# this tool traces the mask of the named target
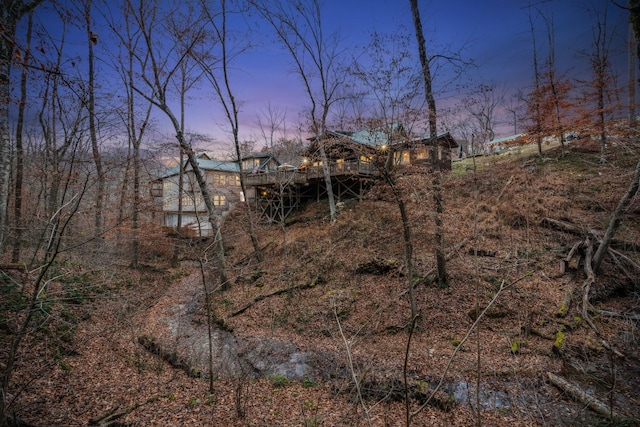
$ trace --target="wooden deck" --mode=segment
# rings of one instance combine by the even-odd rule
[[[282,222],[295,210],[307,201],[314,200],[319,200],[327,194],[326,185],[322,166],[308,166],[299,170],[283,170],[271,172],[250,174],[246,175],[247,186],[255,188],[253,195],[248,201],[260,214],[263,219],[269,222]],[[362,178],[369,178],[377,175],[377,171],[373,163],[354,160],[348,161],[332,162],[329,167],[333,192],[337,201],[347,198],[360,198],[369,181]]]
[[[260,186],[282,184],[294,184],[305,185],[312,181],[324,178],[322,166],[307,167],[303,170],[287,170],[265,173],[248,174],[246,177],[246,183],[250,186]],[[330,177],[355,176],[375,176],[377,173],[375,166],[369,162],[355,161],[344,161],[342,162],[334,162],[329,165],[330,173]]]

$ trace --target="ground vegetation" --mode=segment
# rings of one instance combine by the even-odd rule
[[[179,267],[171,267],[173,241],[149,228],[140,240],[140,265],[136,270],[114,253],[97,261],[75,251],[62,252],[50,267],[49,281],[34,301],[26,298],[36,271],[1,267],[1,340],[9,343],[28,310],[33,313],[16,358],[6,396],[9,420],[40,425],[405,425],[406,401],[414,412],[430,397],[429,404],[411,419],[411,425],[474,425],[481,415],[482,425],[634,425],[639,417],[638,340],[640,209],[637,192],[625,199],[636,176],[638,147],[627,140],[611,145],[607,164],[600,163],[600,141],[572,140],[565,148],[546,148],[543,158],[525,148],[477,158],[476,175],[461,161],[443,179],[444,204],[443,216],[449,287],[437,285],[430,198],[407,199],[413,241],[414,297],[422,318],[412,327],[401,217],[388,186],[376,184],[364,200],[341,203],[335,223],[327,223],[327,203],[309,203],[285,224],[287,239],[281,238],[283,224],[257,224],[265,261],[257,271],[247,258],[252,246],[241,211],[229,214],[222,228],[231,287],[202,286],[202,276],[216,283],[216,263],[206,259],[208,241],[192,240],[192,256],[185,250]],[[585,239],[605,233],[615,211],[620,222],[598,269],[584,268],[590,253]],[[398,175],[406,188],[429,189],[428,175],[414,174]],[[472,326],[482,328],[481,345],[474,343]],[[411,332],[410,364],[403,366]],[[215,325],[213,346],[206,325]],[[478,350],[483,358],[480,371],[477,364]],[[210,371],[216,376],[211,392]]]

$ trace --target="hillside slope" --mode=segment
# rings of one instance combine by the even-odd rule
[[[335,224],[326,222],[328,210],[322,202],[308,205],[284,227],[265,224],[258,227],[265,260],[258,265],[248,252],[251,245],[243,229],[240,211],[226,220],[225,238],[234,284],[212,294],[216,325],[216,376],[214,395],[209,393],[206,379],[190,377],[139,345],[140,336],[155,340],[166,355],[192,363],[198,374],[209,372],[204,291],[196,259],[202,259],[202,246],[195,245],[183,251],[188,261],[178,270],[142,272],[135,282],[94,307],[90,317],[80,323],[72,341],[77,351],[33,378],[34,361],[20,366],[19,380],[29,385],[16,400],[19,417],[36,425],[79,425],[109,421],[99,415],[120,414],[112,419],[124,425],[405,425],[404,378],[408,379],[414,411],[442,379],[441,389],[428,407],[416,416],[411,425],[474,425],[476,402],[480,400],[484,425],[602,425],[606,418],[572,401],[548,382],[547,372],[561,375],[626,416],[640,418],[640,366],[637,325],[639,313],[638,273],[626,266],[627,275],[609,260],[598,275],[592,292],[594,308],[618,315],[592,314],[597,332],[586,324],[580,304],[584,270],[574,259],[562,275],[559,264],[582,237],[547,225],[547,217],[603,234],[615,205],[630,183],[638,156],[628,147],[619,146],[607,165],[599,165],[597,147],[582,142],[561,158],[558,151],[547,152],[544,160],[511,156],[477,158],[478,172],[456,170],[444,180],[444,222],[450,280],[448,288],[433,287],[433,218],[428,176],[414,173],[401,178],[412,226],[415,264],[421,277],[415,287],[419,318],[408,348],[410,311],[403,261],[404,246],[398,209],[384,186],[376,186],[365,200],[344,202]],[[617,249],[637,263],[640,238],[640,201],[635,200],[616,236],[625,246]],[[494,300],[467,341],[459,345],[480,313]],[[208,286],[215,286],[215,273],[207,270]],[[222,362],[224,354],[232,354],[234,359]],[[558,313],[564,302],[569,304],[566,312]]]

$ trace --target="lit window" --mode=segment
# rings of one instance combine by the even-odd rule
[[[225,184],[225,176],[221,174],[215,174],[214,177],[214,185],[217,186],[224,186]]]
[[[404,151],[399,151],[394,153],[394,156],[395,164],[408,164],[410,161],[410,154],[408,150],[402,150]]]
[[[216,206],[226,206],[226,196],[222,195],[214,195],[213,199],[215,207]]]

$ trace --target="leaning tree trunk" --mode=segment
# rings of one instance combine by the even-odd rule
[[[194,152],[191,146],[186,140],[180,128],[180,125],[177,119],[166,104],[160,104],[159,106],[171,121],[176,132],[176,137],[181,148],[187,156],[188,162],[192,167],[208,212],[208,220],[214,232],[214,242],[216,250],[216,257],[221,286],[225,286],[229,283],[226,269],[226,259],[222,237],[221,228],[221,221],[220,217],[216,212],[214,203],[206,183],[205,177],[199,166]]]
[[[617,230],[621,222],[624,211],[627,209],[634,199],[635,196],[638,192],[640,184],[640,162],[638,162],[635,172],[635,176],[629,188],[625,194],[620,200],[609,221],[609,225],[601,242],[593,258],[592,266],[594,271],[598,272],[604,257]]]

